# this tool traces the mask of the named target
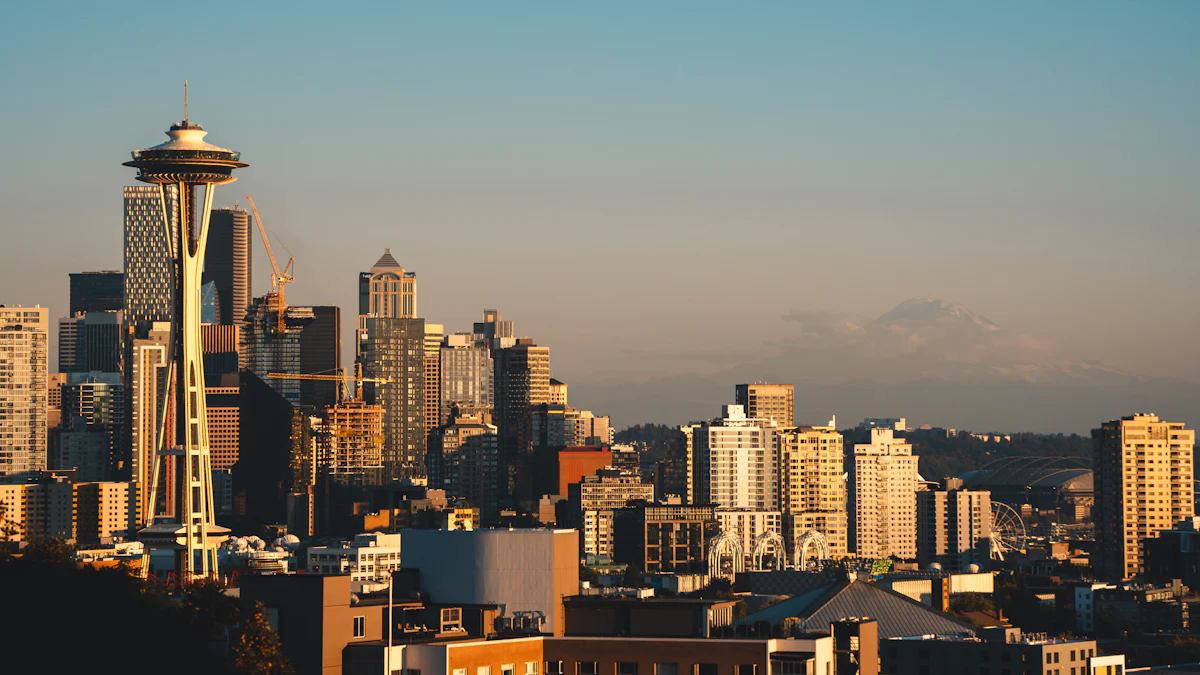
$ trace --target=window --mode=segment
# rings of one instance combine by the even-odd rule
[[[545,671],[546,675],[563,675],[563,661],[546,661],[546,666]]]
[[[1070,654],[1070,661],[1075,661],[1076,659],[1076,651],[1071,649]]]
[[[577,675],[598,675],[597,666],[597,662],[593,661],[583,661],[581,662],[577,662]]]
[[[502,675],[515,675],[515,664],[505,664],[501,666]]]
[[[366,632],[365,629],[365,616],[357,616],[353,618],[353,638],[360,638],[365,637]]]
[[[456,668],[458,669],[454,669],[452,675],[467,675],[467,669],[465,668]]]
[[[1053,655],[1054,659],[1054,663],[1059,663],[1060,659],[1060,653],[1058,652],[1054,652]]]
[[[616,675],[638,675],[638,662],[618,662],[616,665]]]
[[[407,674],[405,675],[420,675],[421,671],[418,669],[406,669],[405,673]],[[393,671],[396,672],[400,672],[398,671]]]
[[[678,667],[676,663],[655,663],[655,671],[654,675],[678,675]]]
[[[705,663],[698,663],[696,666],[696,675],[718,675],[718,668],[717,664]]]
[[[735,666],[735,675],[756,675],[756,664],[739,664]]]
[[[525,662],[525,675],[538,675],[539,671],[539,662],[534,661]]]
[[[492,671],[492,667],[489,665],[487,666],[480,666],[476,668],[476,675],[491,675]]]

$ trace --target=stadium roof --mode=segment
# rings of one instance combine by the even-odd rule
[[[964,473],[958,476],[966,485],[989,488],[1023,487],[1068,490],[1074,492],[1091,492],[1093,488],[1093,473],[1090,459],[1079,457],[1009,457],[994,461],[980,469]]]

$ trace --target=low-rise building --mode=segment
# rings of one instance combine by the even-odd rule
[[[338,547],[321,546],[308,549],[307,562],[307,569],[312,572],[327,574],[349,574],[353,580],[385,579],[393,571],[401,568],[401,538],[399,534],[365,533],[354,536],[353,540]]]
[[[618,562],[635,565],[644,573],[673,572],[707,572],[707,544],[717,533],[719,527],[715,514],[715,507],[707,505],[659,504],[642,504],[615,511],[614,559]]]
[[[652,502],[654,497],[654,485],[643,483],[639,476],[614,469],[601,469],[592,475],[584,476],[581,481],[568,485],[568,507],[573,525],[580,529],[582,551],[586,554],[613,556],[614,518],[615,511],[636,502]]]
[[[1013,675],[1067,675],[1073,671],[1078,675],[1091,672],[1090,663],[1097,656],[1096,643],[1092,640],[1065,640],[1040,634],[1023,634],[1016,628],[986,629],[984,639],[963,636],[933,635],[886,639],[880,642],[881,671],[893,675],[986,675],[990,673],[1001,675],[1006,671]]]

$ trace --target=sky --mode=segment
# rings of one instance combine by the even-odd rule
[[[50,306],[52,317],[67,314],[69,272],[122,267],[122,186],[133,183],[127,152],[161,142],[167,126],[182,117],[182,81],[191,82],[191,115],[217,145],[238,150],[250,165],[217,194],[218,206],[254,196],[277,249],[296,256],[292,303],[340,305],[349,331],[356,308],[357,277],[387,248],[419,278],[419,314],[451,331],[468,330],[483,308],[499,307],[521,333],[551,346],[553,376],[566,381],[612,383],[719,369],[765,357],[789,329],[791,312],[842,312],[875,317],[908,298],[931,297],[961,304],[1007,328],[1052,343],[1058,354],[1141,374],[1200,380],[1197,250],[1200,243],[1200,39],[1200,2],[1178,2],[998,3],[316,3],[4,3],[0,8],[0,234],[0,303]],[[269,269],[260,243],[254,252],[255,293],[268,289]]]

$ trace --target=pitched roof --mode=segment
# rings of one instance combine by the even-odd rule
[[[378,269],[402,269],[401,265],[398,262],[392,255],[390,248],[385,248],[385,252],[372,268],[372,272]]]
[[[752,624],[762,621],[776,624],[788,618],[799,618],[802,630],[827,631],[832,622],[849,617],[868,617],[876,620],[880,639],[925,635],[974,634],[974,627],[900,594],[867,582],[841,581],[821,587],[771,606],[741,619],[739,624]]]

